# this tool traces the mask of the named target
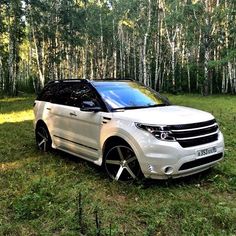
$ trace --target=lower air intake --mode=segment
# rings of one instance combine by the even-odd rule
[[[193,168],[199,166],[207,164],[218,160],[222,158],[223,157],[223,153],[219,153],[214,155],[213,155],[205,157],[206,158],[203,158],[192,161],[184,163],[179,169],[180,170],[185,170]]]

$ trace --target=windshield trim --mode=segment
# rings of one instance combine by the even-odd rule
[[[168,106],[171,104],[155,104],[155,105],[139,106],[133,106],[125,107],[115,108],[111,108],[112,111],[117,111],[124,110],[122,111],[126,110],[141,109],[152,108],[159,107]]]

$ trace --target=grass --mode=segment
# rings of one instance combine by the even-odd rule
[[[203,97],[196,95],[181,95],[177,96],[169,95],[170,100],[174,103],[199,108],[213,113],[217,119],[225,136],[226,152],[224,161],[219,164],[209,171],[191,177],[166,181],[154,181],[148,180],[134,184],[123,184],[110,181],[101,169],[91,164],[61,152],[55,151],[45,154],[40,152],[36,149],[32,122],[33,118],[32,106],[34,97],[8,98],[0,99],[0,235],[113,235],[211,235],[236,235],[236,131],[235,127],[236,121],[236,96],[219,96]]]

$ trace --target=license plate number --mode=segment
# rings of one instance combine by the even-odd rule
[[[206,156],[217,152],[217,148],[216,147],[212,147],[210,148],[204,149],[197,151],[197,158],[205,157]]]

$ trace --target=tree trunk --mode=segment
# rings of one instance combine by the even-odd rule
[[[150,32],[148,31],[150,31],[151,21],[151,0],[148,0],[148,21],[147,28],[146,32],[144,36],[143,51],[143,82],[146,86],[148,84],[148,80],[147,65],[147,40]]]
[[[188,80],[187,78],[188,84],[188,92],[191,93],[191,81],[190,72],[189,63],[189,59],[187,55],[187,76]]]
[[[136,82],[137,79],[137,56],[136,49],[136,45],[133,45],[133,59],[134,67],[133,65],[134,69],[134,78]],[[136,41],[136,38],[134,32],[133,33],[133,43],[137,42]]]
[[[206,15],[205,20],[205,26],[206,28],[204,34],[204,70],[204,74],[203,91],[203,95],[205,96],[209,95],[209,88],[210,90],[209,83],[209,68],[208,66],[210,58],[210,44],[209,40],[210,36],[210,24],[209,13],[210,15],[209,8],[209,4],[208,0],[205,0],[205,11]]]
[[[104,42],[103,29],[103,25],[102,16],[101,9],[99,15],[100,31],[100,42],[101,58],[100,69],[101,75],[101,79],[105,76],[104,73],[105,66],[104,63]],[[101,4],[100,0],[99,1],[99,5]]]
[[[143,82],[143,54],[142,45],[140,42],[139,51],[139,75],[138,73],[139,82]]]
[[[197,51],[197,67],[196,71],[197,69],[196,74],[196,90],[199,91],[199,82],[200,74],[199,76],[200,66],[200,60],[201,44],[201,30],[200,28],[199,37]]]

